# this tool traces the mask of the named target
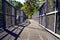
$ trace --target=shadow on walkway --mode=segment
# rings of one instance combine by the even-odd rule
[[[4,31],[2,31],[2,33],[0,33],[0,40],[6,40],[6,39],[9,40],[10,39],[8,35],[10,35],[10,37],[13,36],[14,37],[14,39],[12,38],[12,40],[17,40],[24,28],[30,24],[29,22],[27,25],[25,25],[23,24],[23,25],[19,25],[20,26],[14,27],[14,29],[12,29],[11,31],[9,29],[4,29]],[[18,34],[17,31],[15,33],[13,31],[15,31],[17,29],[19,31]],[[8,36],[9,39],[6,38]],[[19,30],[18,29],[19,29]],[[20,31],[19,30],[20,30]],[[17,34],[16,33],[17,33]],[[1,37],[2,36],[2,37]]]

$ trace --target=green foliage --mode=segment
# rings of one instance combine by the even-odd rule
[[[10,3],[14,3],[12,2],[16,0],[6,0]]]
[[[23,5],[19,2],[15,1],[14,3],[13,1],[13,4],[15,7],[20,9]]]
[[[40,0],[40,7],[44,2],[44,0]]]
[[[33,14],[36,14],[38,10],[39,9],[34,9],[33,12]]]
[[[31,5],[35,8],[37,9],[39,6],[40,1],[38,0],[30,0]]]
[[[0,11],[2,11],[2,0],[0,0]]]
[[[12,0],[7,0],[11,3],[12,3]]]
[[[58,39],[60,40],[60,38]]]
[[[28,18],[31,18],[32,16],[37,10],[39,6],[39,0],[26,0],[26,2],[25,2],[23,7],[20,9],[24,10],[24,11],[26,14]]]
[[[2,0],[0,0],[0,21],[2,21]]]
[[[23,4],[19,2],[14,0],[8,0],[9,4],[10,3],[15,7],[20,9],[23,5],[21,5]]]

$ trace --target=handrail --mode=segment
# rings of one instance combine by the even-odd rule
[[[44,7],[45,3],[45,2],[40,6],[39,11],[40,12],[39,15],[41,15],[41,11],[44,10],[42,8]]]
[[[6,0],[2,0],[2,14],[3,18],[2,21],[4,22],[0,22],[0,24],[2,24],[3,28],[9,27],[10,26],[14,26],[20,24],[26,20],[27,18],[26,14],[22,13],[25,11],[20,10],[20,9],[15,7],[7,1]],[[18,15],[18,19],[17,17]],[[22,16],[22,17],[21,18],[21,16]],[[2,25],[0,25],[0,26],[1,26]]]
[[[23,11],[21,10],[20,9],[15,7],[7,1],[5,1],[6,3],[18,10]]]

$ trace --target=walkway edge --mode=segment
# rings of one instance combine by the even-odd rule
[[[47,28],[44,27],[46,26],[44,26],[40,24],[38,24],[49,32],[51,33],[58,38],[60,38],[60,35],[56,33],[55,33]]]

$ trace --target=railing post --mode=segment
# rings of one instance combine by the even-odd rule
[[[11,17],[10,15],[11,26],[12,26],[13,22],[12,24],[12,9],[10,5],[9,6],[11,9],[10,13]]]
[[[15,18],[15,26],[16,24],[16,19],[17,15],[16,17],[17,13],[16,15],[16,9],[14,7],[15,12],[14,10]]]
[[[58,10],[58,0],[54,0],[57,2],[55,2],[57,10]]]
[[[3,28],[6,28],[6,20],[5,9],[5,1],[7,0],[2,0],[2,9],[3,21]]]
[[[46,15],[48,8],[48,0],[45,0],[45,26],[47,29],[47,15]]]
[[[54,18],[54,31],[56,34],[57,24],[57,14],[55,12]],[[58,0],[55,0],[56,4],[55,2],[55,11],[57,10],[58,6]]]
[[[40,10],[39,12],[39,25],[40,23]]]
[[[39,9],[39,25],[40,23],[40,7]]]

